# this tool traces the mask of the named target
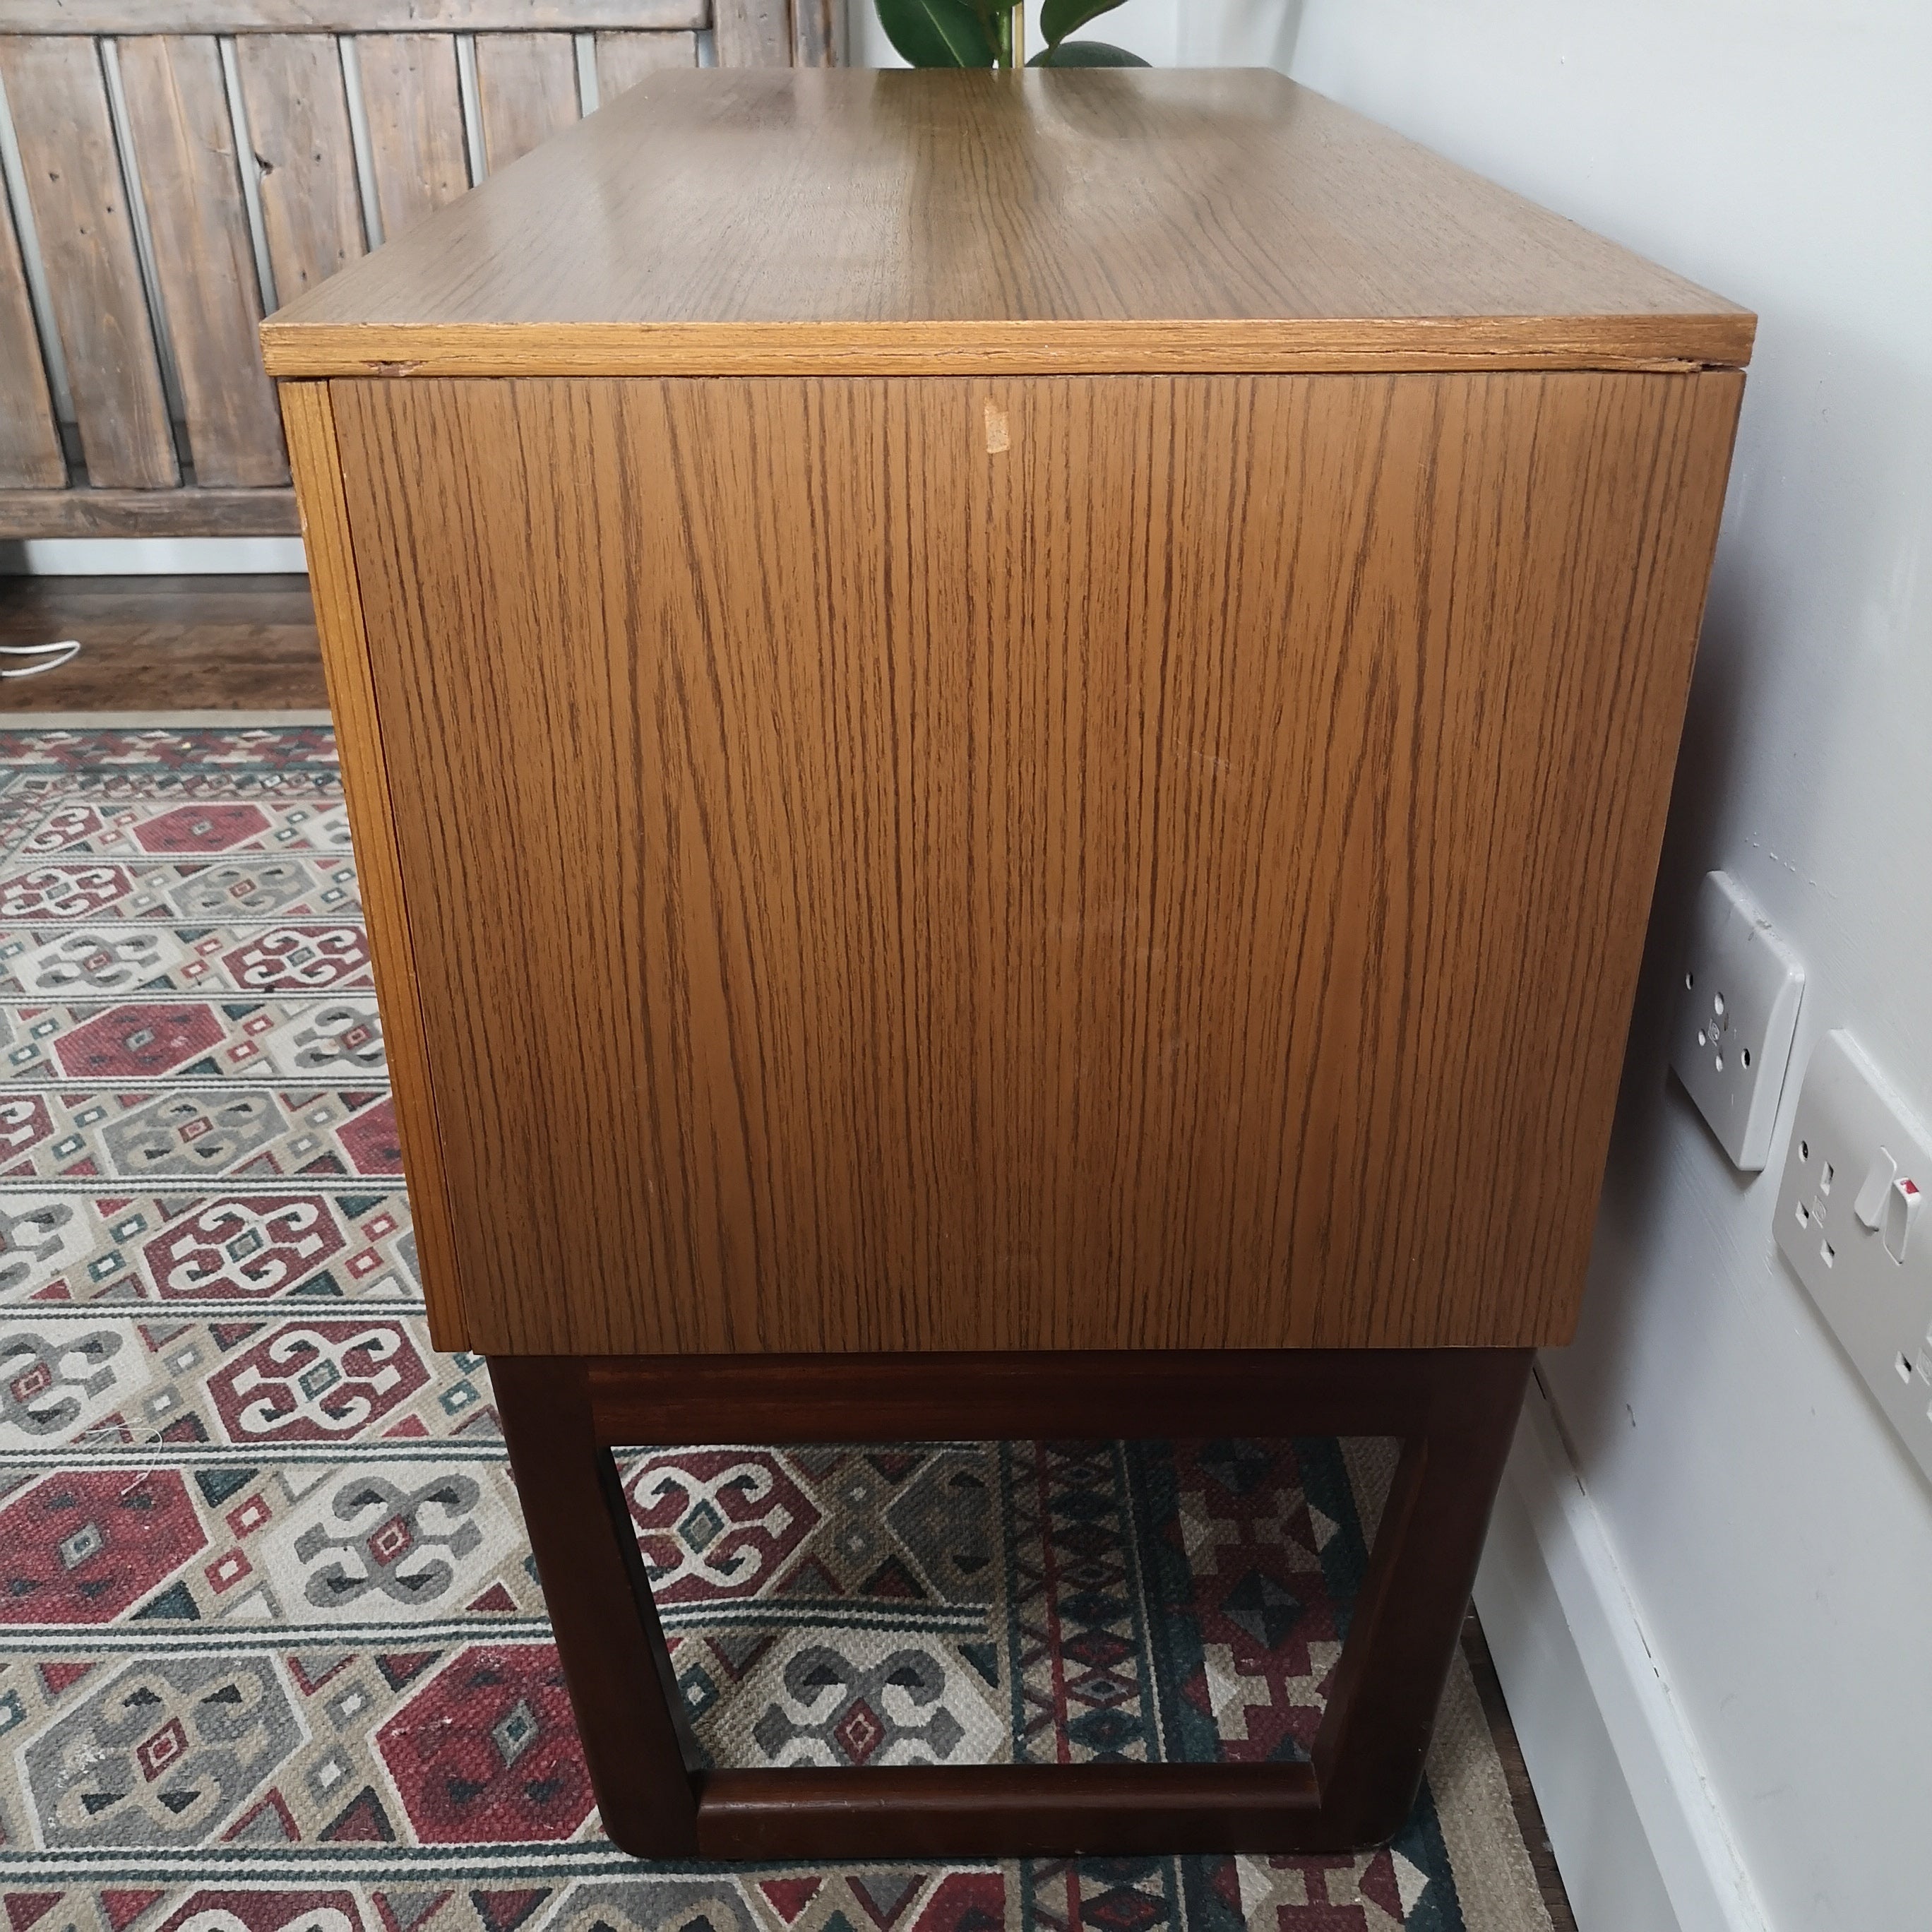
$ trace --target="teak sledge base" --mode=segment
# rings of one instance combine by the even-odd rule
[[[1387,1840],[1412,1808],[1532,1358],[1528,1349],[886,1356],[614,1358],[494,1356],[490,1366],[519,1492],[604,1827],[619,1846],[638,1858],[740,1860],[1354,1850]],[[1293,1434],[1395,1436],[1403,1446],[1310,1762],[1275,1766],[1124,1765],[695,1771],[693,1742],[610,1450],[616,1444],[1283,1436]]]

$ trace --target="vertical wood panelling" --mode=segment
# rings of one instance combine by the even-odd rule
[[[381,34],[358,38],[364,103],[375,176],[376,198],[386,242],[394,239],[428,214],[466,191],[470,184],[454,38],[449,34]]]
[[[691,32],[599,33],[596,38],[596,64],[602,105],[606,105],[653,73],[674,68],[694,68],[698,64],[697,35]]]
[[[244,35],[236,44],[237,61],[252,144],[260,164],[262,218],[278,303],[284,304],[365,253],[366,244],[340,51],[334,38],[325,34]]]
[[[0,66],[19,140],[27,190],[46,270],[90,482],[99,486],[141,488],[172,486],[179,481],[172,434],[96,44],[81,37],[0,38]]]
[[[706,24],[706,0],[4,0],[0,16],[13,31],[32,33],[117,34],[153,32],[160,27],[221,34],[328,31],[357,34],[402,28],[464,32],[553,30],[568,32],[604,28],[689,28]]]
[[[67,483],[67,472],[16,236],[4,188],[0,186],[0,488],[59,488]]]
[[[1567,1340],[1580,1295],[1742,376],[1592,374],[339,382],[332,388],[395,809],[468,1316],[486,1352],[1532,1345]],[[569,514],[532,516],[567,478]]]
[[[172,348],[195,484],[212,490],[277,488],[290,476],[280,422],[256,333],[266,302],[283,306],[364,253],[368,247],[338,43],[266,7],[260,20],[230,20],[251,152],[238,152],[216,40],[162,8],[151,24],[182,32],[136,32],[117,44],[131,150],[153,242],[152,291]],[[52,321],[69,366],[86,479],[104,490],[163,489],[181,482],[169,403],[96,41],[79,32],[22,34],[0,20],[0,62],[22,146],[27,193],[48,272]],[[416,31],[414,0],[398,0],[388,14],[374,2],[358,40],[372,198],[387,239],[400,235],[467,190],[470,170],[454,34]],[[11,212],[0,199],[0,490],[62,490],[70,478]],[[500,170],[580,114],[574,44],[569,31],[478,32],[478,105],[488,167]],[[715,25],[722,65],[827,64],[838,59],[842,13],[833,0],[719,0]],[[592,22],[598,91],[608,103],[660,70],[696,67],[704,0],[638,0],[622,28]],[[263,288],[249,227],[253,192],[275,287]],[[233,500],[209,496],[211,529]]]
[[[123,39],[118,46],[130,125],[154,247],[155,271],[178,368],[196,482],[205,486],[263,487],[286,483],[290,477],[273,388],[262,370],[257,330],[262,310],[218,49],[212,37]]]
[[[714,23],[717,64],[722,67],[784,67],[793,64],[793,28],[790,0],[716,0]]]
[[[794,64],[805,67],[830,67],[842,62],[846,27],[846,8],[842,0],[794,0]]]
[[[498,172],[580,117],[574,40],[569,34],[479,34],[476,42],[479,106],[488,171]]]

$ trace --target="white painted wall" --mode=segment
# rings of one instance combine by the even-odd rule
[[[1932,1499],[1773,1248],[1769,1217],[1804,1058],[1824,1029],[1850,1026],[1922,1114],[1932,1109],[1932,10],[1922,0],[1132,0],[1117,37],[1162,60],[1271,62],[1433,147],[1758,309],[1762,321],[1669,835],[1582,1333],[1543,1370],[1606,1545],[1596,1570],[1626,1590],[1660,1674],[1664,1726],[1680,1723],[1749,1882],[1720,1907],[1672,1891],[1684,1927],[1762,1916],[1781,1932],[1914,1932],[1932,1923]],[[1736,1177],[1664,1070],[1670,970],[1696,879],[1716,865],[1741,878],[1804,957],[1810,980],[1770,1168],[1750,1184]],[[1590,1864],[1587,1806],[1572,1817],[1570,1858]],[[1638,1906],[1610,1932],[1659,1922]]]

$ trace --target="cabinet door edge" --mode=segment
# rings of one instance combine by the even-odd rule
[[[437,1118],[387,770],[329,388],[325,382],[283,382],[280,396],[358,874],[431,1339],[440,1350],[467,1348],[468,1327],[458,1270]]]

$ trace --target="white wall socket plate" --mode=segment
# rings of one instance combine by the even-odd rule
[[[1932,1478],[1932,1216],[1920,1212],[1932,1184],[1932,1140],[1891,1092],[1849,1034],[1835,1030],[1821,1039],[1807,1066],[1775,1210],[1775,1240],[1920,1468]]]
[[[1727,874],[1713,871],[1702,882],[1694,912],[1691,934],[1680,977],[1679,1004],[1672,1039],[1671,1066],[1736,1166],[1754,1173],[1766,1166],[1805,981],[1802,966],[1772,931],[1769,920]]]

